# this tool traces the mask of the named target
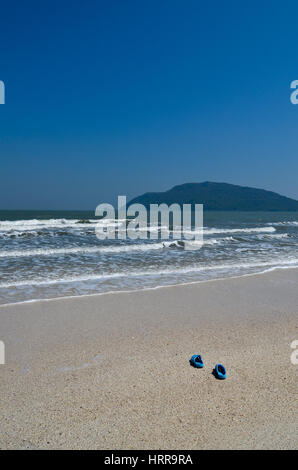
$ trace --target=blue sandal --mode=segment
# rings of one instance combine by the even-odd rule
[[[201,356],[201,355],[196,354],[192,356],[190,360],[190,364],[194,367],[199,368],[203,368],[204,366],[203,360]]]
[[[214,369],[214,374],[216,378],[222,380],[226,379],[226,371],[225,367],[221,364],[216,364],[216,365]]]

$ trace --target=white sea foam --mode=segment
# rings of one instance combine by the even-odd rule
[[[119,219],[90,219],[83,222],[79,219],[54,219],[40,220],[36,219],[9,221],[0,221],[0,232],[19,231],[31,231],[41,229],[54,229],[73,228],[78,229],[87,228],[94,228],[98,223],[106,227],[121,227],[127,219],[117,220]],[[203,232],[204,234],[229,233],[243,233],[266,232],[273,232],[277,230],[270,223],[270,226],[263,227],[243,228],[225,228],[221,229],[217,228],[208,228],[204,227]],[[167,227],[161,226],[154,226],[150,227],[141,227],[139,231],[157,231]],[[195,230],[186,230],[185,233],[195,233]],[[291,222],[294,224],[298,224],[298,222]]]
[[[291,259],[278,259],[266,262],[258,261],[259,262],[241,263],[237,263],[213,265],[191,266],[184,268],[138,271],[112,273],[94,274],[83,276],[74,276],[62,278],[46,279],[28,279],[20,281],[10,282],[5,282],[0,284],[0,288],[5,288],[27,286],[34,286],[51,285],[67,283],[72,283],[94,281],[125,277],[145,277],[152,276],[156,277],[165,275],[172,276],[187,274],[195,274],[200,272],[215,271],[227,271],[230,273],[234,273],[246,269],[270,267],[275,268],[284,267],[282,268],[298,266],[298,258],[293,258]]]
[[[105,219],[90,219],[83,221],[80,219],[67,219],[63,218],[61,219],[49,219],[43,220],[33,219],[27,220],[5,221],[0,221],[0,231],[6,232],[9,231],[22,231],[42,229],[51,229],[74,228],[79,228],[86,227],[86,228],[95,227],[98,223],[106,227],[118,226],[125,222],[125,220]]]
[[[257,236],[261,239],[281,239],[290,238],[288,234],[287,233],[283,233],[281,234],[261,234]]]
[[[174,247],[191,249],[192,245],[196,248],[196,241],[174,240],[165,242],[151,243],[127,244],[103,246],[84,246],[64,248],[39,248],[28,250],[9,250],[0,252],[0,258],[30,257],[39,256],[57,256],[83,254],[111,254],[135,252],[143,252],[155,250],[160,250]],[[206,239],[202,245],[214,245],[219,243],[219,241],[215,239]]]
[[[204,234],[211,234],[232,233],[271,233],[276,231],[277,230],[273,227],[269,226],[270,227],[264,227],[244,228],[228,228],[220,229],[216,228],[206,229],[204,227]]]
[[[45,249],[21,250],[12,250],[8,251],[0,252],[0,258],[13,257],[19,257],[42,256],[54,256],[64,255],[75,254],[110,253],[121,253],[139,251],[148,251],[162,249],[165,247],[162,243],[148,243],[146,244],[137,244],[100,247],[95,246],[91,247],[85,247],[57,248],[52,249],[50,248]]]
[[[268,225],[279,226],[298,226],[298,221],[283,221],[281,222],[276,222],[268,223]]]

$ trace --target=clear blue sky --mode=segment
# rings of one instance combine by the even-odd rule
[[[1,168],[0,209],[94,209],[100,202],[114,202],[118,193],[131,197],[149,191],[161,191],[183,182],[221,181],[273,190],[298,199],[298,107],[290,103],[290,82],[298,78],[298,3],[293,1],[163,1],[89,1],[17,1],[1,2],[0,53],[0,79],[6,84],[6,105],[0,105],[0,148]]]

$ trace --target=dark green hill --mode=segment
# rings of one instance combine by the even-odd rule
[[[204,204],[204,210],[222,210],[231,211],[235,210],[242,211],[298,211],[298,201],[289,198],[270,191],[224,183],[204,182],[202,183],[188,183],[176,186],[169,190],[164,192],[153,193],[146,193],[131,200],[129,204],[136,203],[141,203],[147,207],[152,203],[158,204],[165,203],[169,205],[173,203],[184,204],[191,204],[200,203]]]

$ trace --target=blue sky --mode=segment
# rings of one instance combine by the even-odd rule
[[[6,104],[0,106],[0,148],[1,168],[0,209],[94,209],[100,202],[114,202],[117,194],[125,194],[129,198],[148,191],[160,191],[185,182],[221,181],[270,189],[298,199],[298,160],[297,156],[298,107],[290,103],[290,82],[298,78],[297,29],[298,3],[293,1],[212,2],[194,1],[62,1],[7,1],[1,4],[0,53],[0,79],[6,84]]]

